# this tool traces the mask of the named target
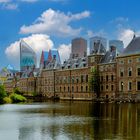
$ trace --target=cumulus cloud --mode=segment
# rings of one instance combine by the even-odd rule
[[[40,57],[42,50],[47,51],[50,49],[52,49],[54,45],[52,40],[51,40],[49,36],[42,34],[35,34],[30,36],[22,39],[35,51],[37,55],[37,59],[38,60],[37,62],[39,66],[39,64]],[[14,65],[15,63],[17,68],[19,65],[19,57],[20,59],[19,52],[19,46],[20,40],[17,41],[11,44],[6,48],[5,53],[7,57],[11,63],[12,64]]]
[[[74,28],[69,24],[73,21],[74,21],[89,17],[90,16],[90,12],[89,11],[85,11],[80,13],[75,14],[69,13],[66,14],[62,12],[53,10],[54,9],[49,9],[42,13],[42,15],[38,18],[36,19],[34,23],[28,26],[24,25],[20,28],[20,33],[22,34],[39,33],[46,33],[50,35],[54,35],[66,37],[67,36],[74,36],[79,34],[81,30],[81,28]]]
[[[121,29],[118,36],[118,39],[123,41],[124,43],[124,47],[128,47],[127,46],[130,42],[132,39],[134,35],[134,31],[130,29]]]
[[[58,47],[59,54],[60,54],[61,62],[62,64],[65,60],[69,59],[71,51],[71,44],[65,45],[67,44],[62,44]]]

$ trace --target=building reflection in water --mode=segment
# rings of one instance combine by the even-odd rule
[[[94,104],[90,102],[60,102],[49,108],[44,108],[39,110],[35,112],[31,115],[30,122],[28,117],[22,121],[19,130],[19,140],[32,139],[37,140],[56,139],[65,140],[70,139],[74,140],[81,139],[86,140],[84,139],[90,140],[95,139],[129,139],[136,140],[140,139],[140,105],[138,104]],[[57,105],[61,105],[61,108],[57,107]],[[29,112],[28,113],[26,112],[27,117]]]

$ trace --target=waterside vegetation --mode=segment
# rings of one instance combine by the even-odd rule
[[[18,89],[14,89],[13,93],[10,94],[6,93],[6,92],[3,85],[0,85],[0,104],[9,103],[14,103],[25,102],[27,100]]]

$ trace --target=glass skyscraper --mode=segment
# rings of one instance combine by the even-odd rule
[[[21,40],[20,45],[20,71],[24,71],[28,69],[30,69],[34,67],[36,67],[36,62],[37,58],[36,60],[36,55],[34,51],[25,41]]]

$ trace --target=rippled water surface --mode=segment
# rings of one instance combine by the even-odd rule
[[[140,140],[140,104],[94,104],[90,102],[46,102],[44,103],[17,104],[4,105],[0,105],[0,140],[93,140],[101,140],[103,139],[107,140],[111,139],[116,140]]]

